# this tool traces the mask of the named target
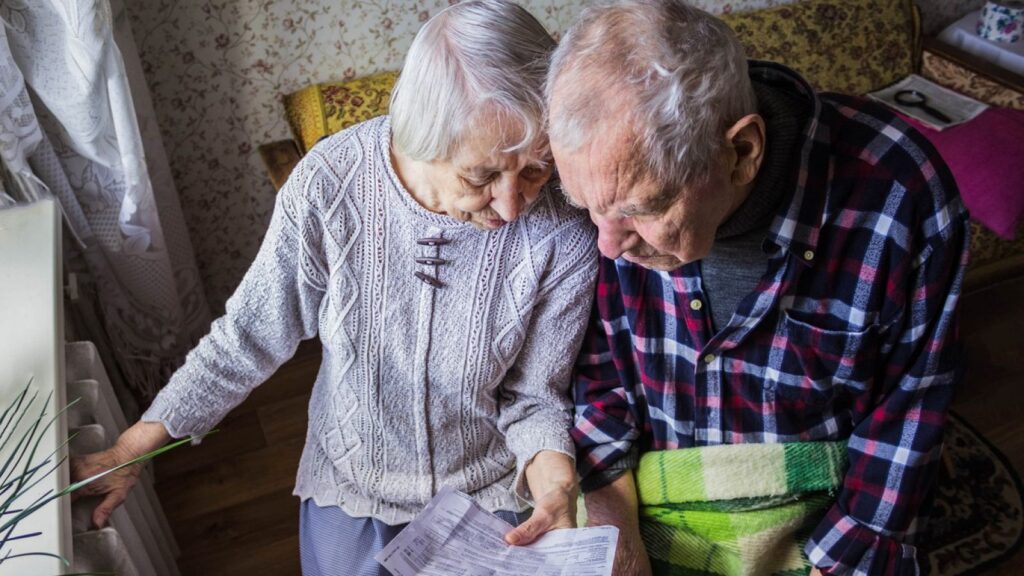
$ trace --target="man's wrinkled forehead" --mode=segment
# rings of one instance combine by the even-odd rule
[[[557,140],[562,147],[574,149],[582,145],[598,131],[610,132],[607,125],[609,121],[629,126],[626,116],[630,116],[630,111],[636,109],[637,97],[630,87],[606,80],[609,76],[595,67],[567,69],[554,80],[549,95],[548,120],[549,138]]]
[[[635,136],[625,123],[603,122],[601,128],[597,130],[578,147],[570,148],[552,140],[552,150],[561,178],[563,187],[570,201],[597,213],[603,213],[615,205],[627,201],[642,180],[634,149]]]

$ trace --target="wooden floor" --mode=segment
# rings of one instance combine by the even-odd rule
[[[298,547],[298,498],[291,495],[305,435],[309,397],[319,367],[320,357],[317,348],[303,345],[297,354],[218,426],[218,432],[208,437],[198,446],[180,448],[161,456],[156,464],[157,490],[182,552],[178,565],[184,576],[210,576],[261,575],[288,576],[300,574]]]
[[[298,575],[298,499],[290,494],[304,439],[307,404],[320,359],[317,348],[306,346],[224,421],[217,432],[199,446],[182,448],[160,457],[157,462],[158,492],[181,548],[180,568],[183,576]],[[1017,470],[1024,471],[1024,282],[998,287],[985,298],[966,301],[962,311],[964,317],[962,333],[968,348],[970,367],[968,379],[954,408],[1006,454]],[[1019,551],[1012,559],[986,572],[991,575],[1024,574],[1024,551]],[[993,312],[992,299],[1007,303]]]
[[[1020,475],[1024,473],[1024,278],[991,287],[984,292],[965,299],[961,311],[961,336],[965,346],[968,365],[966,382],[954,403],[954,409],[1004,454]],[[1010,559],[984,572],[987,576],[1024,575],[1024,549],[1019,549]]]

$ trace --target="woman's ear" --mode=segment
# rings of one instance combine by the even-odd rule
[[[766,140],[766,128],[763,118],[757,114],[750,114],[743,117],[727,130],[726,137],[728,144],[732,147],[733,163],[730,177],[733,184],[739,186],[749,185],[755,178],[759,171],[764,155]]]

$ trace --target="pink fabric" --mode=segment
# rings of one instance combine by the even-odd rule
[[[1024,110],[990,107],[973,120],[938,132],[904,115],[901,115],[931,141],[948,165],[958,185],[965,204],[971,213],[971,217],[1005,239],[1012,240],[1024,214]]]

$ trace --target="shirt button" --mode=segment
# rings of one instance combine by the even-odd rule
[[[808,250],[804,252],[803,256],[805,260],[809,261],[813,260],[815,255],[813,251],[809,250]]]
[[[692,310],[697,311],[701,310],[702,306],[702,301],[699,299],[694,299],[690,301],[690,307]]]
[[[706,364],[711,364],[716,358],[714,354],[708,353],[710,354],[705,355],[703,359]]]

